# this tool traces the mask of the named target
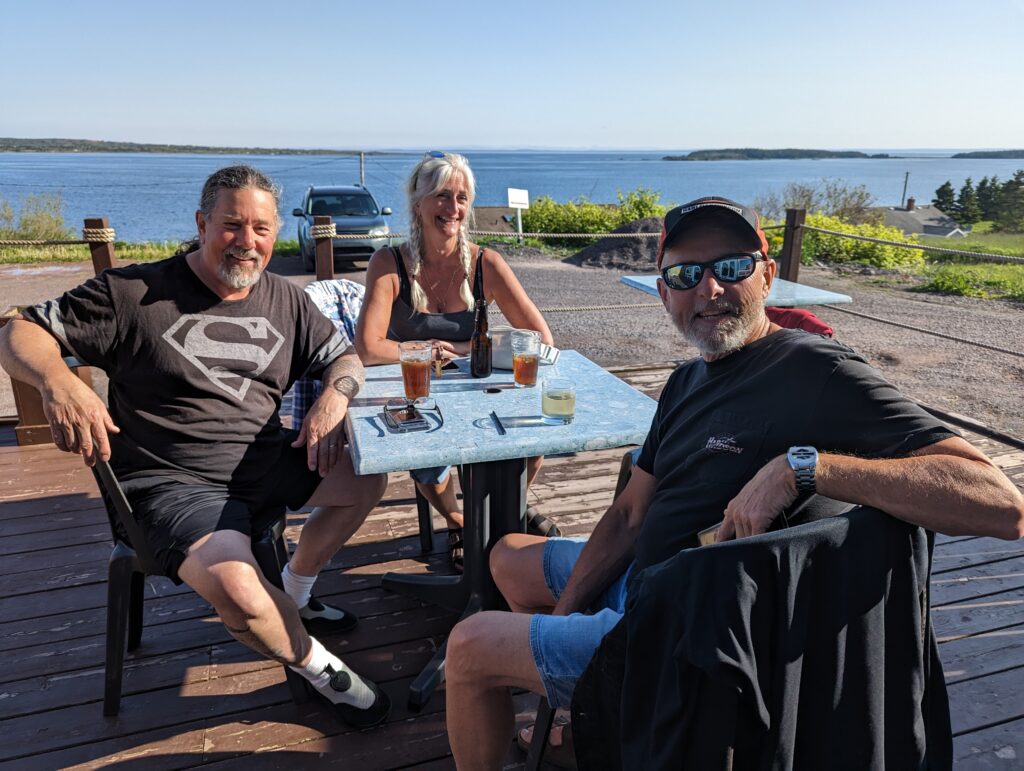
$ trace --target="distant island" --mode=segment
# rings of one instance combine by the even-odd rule
[[[225,147],[145,143],[55,138],[44,138],[32,139],[0,137],[0,152],[83,152],[207,154],[248,155],[358,155],[360,150],[305,149],[245,147]],[[398,154],[368,150],[367,155],[389,155]]]
[[[739,148],[737,149],[700,150],[683,155],[676,155],[664,156],[661,160],[678,161],[755,160],[782,159],[788,160],[805,159],[834,159],[867,158],[882,159],[894,157],[887,154],[868,154],[857,151],[837,151],[791,148],[779,149]]]
[[[958,153],[951,156],[952,158],[963,159],[1024,159],[1024,149],[1016,150],[975,151],[970,152]]]

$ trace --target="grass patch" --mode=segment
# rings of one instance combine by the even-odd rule
[[[925,272],[926,282],[917,290],[971,297],[1024,301],[1024,265],[1001,263],[959,263],[948,262],[931,265]]]
[[[993,232],[989,230],[979,231],[976,224],[969,237],[960,239],[922,239],[921,244],[926,245],[933,244],[940,247],[1018,257],[1024,258],[1024,234],[1019,233]],[[926,259],[933,262],[953,262],[968,259],[936,252],[925,252]],[[978,223],[981,225],[989,223]]]
[[[44,262],[60,262],[64,263],[87,262],[91,259],[89,247],[85,245],[69,245],[63,246],[19,247],[0,247],[0,264],[24,264]],[[118,261],[128,263],[157,261],[172,256],[181,244],[176,241],[163,242],[115,242],[114,247],[115,257]],[[275,244],[274,255],[279,256],[299,256],[299,242],[295,239],[281,239]]]

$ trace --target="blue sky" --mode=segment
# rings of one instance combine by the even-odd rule
[[[371,148],[696,148],[742,146],[848,148],[996,148],[1024,146],[1024,64],[1020,36],[1024,26],[1024,0],[811,2],[626,2],[583,1],[423,2],[392,0],[277,2],[73,2],[2,0],[4,67],[0,136],[82,138],[242,146]]]

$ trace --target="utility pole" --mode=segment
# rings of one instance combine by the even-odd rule
[[[905,204],[908,184],[909,176],[909,169],[905,174],[904,184],[903,188],[903,192],[901,197],[901,201],[900,208],[905,208]]]
[[[362,151],[360,151],[359,156],[359,171],[360,185],[365,185],[365,153]]]

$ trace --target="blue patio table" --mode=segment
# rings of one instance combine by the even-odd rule
[[[345,420],[356,474],[390,472],[445,465],[461,465],[464,502],[464,570],[462,576],[431,576],[388,573],[382,579],[383,587],[469,615],[478,611],[503,607],[486,562],[492,545],[507,532],[525,532],[526,457],[612,448],[643,443],[657,403],[578,353],[563,350],[554,364],[540,366],[535,388],[515,388],[512,372],[495,370],[489,378],[475,379],[468,373],[468,359],[457,360],[458,370],[445,371],[441,379],[432,379],[430,399],[436,402],[442,416],[424,409],[430,428],[419,432],[391,433],[384,424],[383,405],[404,396],[399,364],[367,367],[365,386],[351,403]],[[545,425],[541,416],[541,382],[548,377],[570,378],[576,386],[576,409],[574,422],[563,425]],[[420,709],[443,679],[444,646],[410,686],[410,707]],[[500,434],[490,412],[497,414],[506,433]]]
[[[803,307],[813,305],[851,303],[853,299],[847,295],[820,289],[807,285],[776,278],[765,302],[766,306],[779,307]],[[656,297],[658,296],[657,286],[658,274],[651,275],[630,275],[622,276],[620,282],[637,289]]]

